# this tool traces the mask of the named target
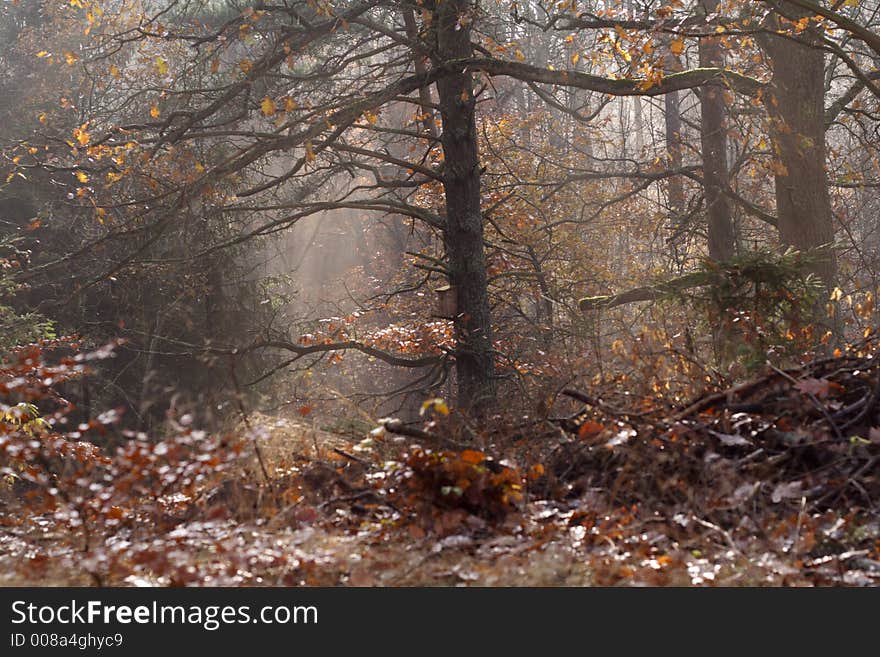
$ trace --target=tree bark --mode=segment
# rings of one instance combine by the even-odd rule
[[[682,166],[682,124],[680,108],[680,96],[677,90],[665,95],[664,100],[665,137],[670,170],[679,170]],[[686,199],[681,176],[671,176],[668,180],[667,200],[669,208],[675,219],[676,224],[684,212]]]
[[[421,113],[421,123],[427,135],[436,138],[437,134],[429,86],[421,86],[418,90]],[[403,15],[407,37],[413,44],[417,44],[421,42],[414,12],[411,8],[404,8]],[[417,75],[424,75],[428,70],[425,56],[417,50],[416,45],[412,47],[413,54],[414,70]]]
[[[457,290],[456,345],[456,369],[459,407],[472,412],[479,412],[495,399],[496,390],[483,227],[480,192],[481,174],[479,166],[472,74],[463,71],[445,76],[436,81],[443,129],[441,138],[444,154],[443,180],[446,200],[445,244],[449,263],[450,282]],[[444,0],[437,4],[434,13],[438,58],[441,62],[470,57],[471,45],[469,21],[463,20],[471,9],[469,0]]]
[[[824,108],[824,55],[820,47],[821,34],[812,26],[793,39],[773,32],[778,28],[778,20],[775,16],[770,19],[770,29],[760,40],[771,61],[773,75],[764,101],[770,120],[770,133],[777,160],[775,180],[778,225],[781,241],[800,250],[813,250],[833,243],[834,231],[825,162],[826,158]],[[829,249],[827,253],[815,267],[816,272],[830,289],[836,277],[836,260],[833,250]],[[797,18],[807,14],[787,2],[781,2],[781,6],[787,16]]]
[[[703,164],[703,179],[708,221],[708,245],[710,258],[725,262],[734,256],[736,240],[729,199],[724,192],[728,178],[727,154],[726,109],[723,89],[716,86],[702,87],[700,98],[701,114],[701,141]],[[699,47],[700,66],[704,68],[723,67],[724,59],[719,40],[714,37],[700,38]],[[718,0],[704,0],[703,6],[707,14],[717,11]]]

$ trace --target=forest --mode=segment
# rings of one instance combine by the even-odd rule
[[[877,586],[880,576],[880,0],[0,0],[0,586]]]

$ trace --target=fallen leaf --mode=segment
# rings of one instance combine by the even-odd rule
[[[775,487],[771,495],[771,501],[774,503],[779,503],[785,499],[797,498],[802,496],[802,481],[793,481],[795,482],[781,483]]]
[[[794,387],[799,391],[805,394],[811,394],[820,399],[827,398],[831,389],[831,382],[826,379],[808,378],[797,381]]]
[[[612,448],[624,444],[637,434],[637,433],[634,429],[628,428],[620,431],[605,444],[605,447]]]
[[[752,444],[748,439],[736,434],[728,434],[711,431],[712,434],[718,438],[722,445],[729,446],[747,446]]]
[[[585,439],[594,436],[602,431],[605,427],[601,424],[591,420],[589,420],[582,423],[578,429],[578,438]]]
[[[351,570],[349,577],[349,585],[356,587],[370,587],[376,584],[375,578],[368,570],[365,566],[359,566]]]
[[[476,465],[482,463],[486,459],[486,455],[484,453],[474,450],[464,450],[460,455],[461,460],[469,464]]]

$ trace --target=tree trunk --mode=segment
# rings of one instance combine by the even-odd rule
[[[496,387],[487,284],[486,258],[484,250],[480,192],[480,178],[472,76],[467,71],[442,77],[437,83],[443,130],[441,140],[444,152],[444,183],[446,202],[445,244],[449,261],[450,282],[457,290],[456,345],[456,371],[458,387],[458,405],[463,409],[478,412],[495,399]],[[470,23],[458,20],[470,10],[469,0],[445,0],[436,6],[434,20],[437,38],[437,55],[441,62],[471,56]]]
[[[813,26],[798,35],[798,40],[773,33],[778,24],[774,16],[769,31],[760,40],[771,61],[773,76],[764,103],[770,118],[770,133],[777,160],[775,179],[778,225],[781,241],[800,250],[810,250],[833,244],[834,230],[826,170],[824,107],[824,55],[819,45],[821,36]],[[814,269],[829,289],[833,286],[836,274],[836,257],[830,248]],[[804,14],[783,1],[781,5],[786,16],[797,18]]]
[[[683,161],[682,154],[682,124],[680,108],[680,96],[677,90],[664,95],[665,140],[670,169],[680,169]],[[673,176],[668,179],[668,190],[667,195],[668,205],[676,224],[684,213],[686,200],[681,176]]]
[[[416,74],[424,74],[427,70],[426,57],[418,51],[415,44],[421,43],[414,12],[411,8],[404,8],[403,15],[407,37],[413,45],[413,54],[414,70]],[[421,113],[421,123],[426,134],[432,137],[437,138],[437,131],[434,119],[434,113],[431,100],[430,87],[422,86],[418,90]]]
[[[687,202],[682,176],[672,176],[667,179],[667,204],[670,214],[669,225],[670,237],[668,241],[676,269],[682,268],[685,250],[681,248],[681,237],[685,229],[684,222]],[[678,90],[664,95],[664,111],[665,141],[669,169],[680,169],[683,163],[683,124],[681,112],[681,96]],[[664,68],[666,72],[677,72],[683,69],[678,57],[673,52],[668,41],[665,45]]]
[[[701,142],[703,162],[703,180],[708,219],[708,244],[710,258],[724,262],[734,256],[736,239],[729,200],[724,192],[728,179],[727,153],[726,112],[723,88],[714,85],[703,87],[700,95],[701,117]],[[704,68],[723,67],[724,59],[720,44],[715,37],[700,38],[699,49],[700,66]],[[705,0],[703,6],[708,14],[716,11],[719,0]]]

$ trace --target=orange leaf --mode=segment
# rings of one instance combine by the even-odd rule
[[[581,425],[578,430],[578,437],[582,439],[593,436],[599,433],[604,429],[603,425],[592,420],[588,420]]]
[[[90,140],[90,135],[85,129],[88,124],[83,124],[82,126],[73,130],[73,135],[81,146],[84,146],[88,144]]]
[[[469,464],[476,465],[482,463],[486,459],[486,455],[484,453],[474,450],[464,450],[460,455],[460,459],[464,462]]]

